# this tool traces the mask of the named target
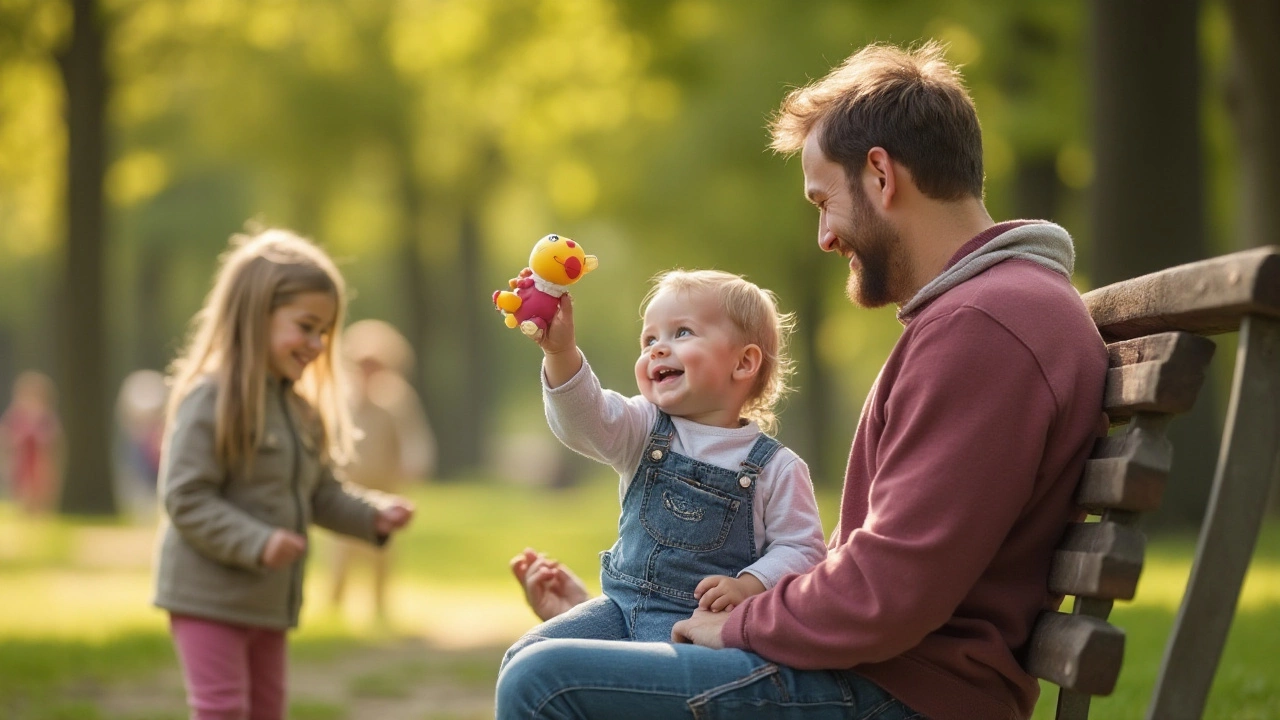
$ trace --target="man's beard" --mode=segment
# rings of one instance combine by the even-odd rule
[[[851,301],[865,308],[877,308],[893,302],[902,303],[907,301],[904,286],[908,283],[909,270],[902,252],[901,238],[893,226],[874,212],[870,202],[854,187],[854,216],[850,228],[838,234],[843,244],[854,252],[859,268],[850,270],[845,291]]]

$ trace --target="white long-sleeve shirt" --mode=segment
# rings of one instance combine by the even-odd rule
[[[543,397],[548,422],[555,436],[570,449],[612,467],[620,476],[619,498],[620,504],[640,463],[641,456],[660,410],[641,396],[628,397],[603,388],[584,357],[582,369],[567,382],[556,388],[549,388],[543,372]],[[782,445],[758,476],[752,505],[754,533],[758,560],[743,570],[757,577],[767,589],[773,587],[783,576],[807,570],[826,556],[826,546],[808,467],[798,455]],[[738,428],[715,427],[672,415],[675,432],[672,451],[715,466],[736,469],[745,461],[761,430],[754,421]]]

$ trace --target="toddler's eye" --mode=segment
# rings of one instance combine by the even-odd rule
[[[645,336],[641,341],[642,349],[650,346],[656,342],[656,338],[653,336]]]
[[[681,327],[675,332],[675,337],[682,337],[693,334],[689,328],[685,327]]]

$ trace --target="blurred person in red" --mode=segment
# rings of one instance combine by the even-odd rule
[[[436,442],[419,397],[406,378],[414,366],[414,353],[407,339],[392,325],[380,320],[369,319],[356,322],[346,329],[346,359],[350,367],[350,410],[354,426],[363,434],[357,438],[355,457],[346,468],[346,479],[368,488],[398,494],[411,482],[428,480],[435,469]],[[374,613],[379,622],[387,621],[387,590],[392,560],[387,547],[372,547],[342,538],[334,538],[331,597],[335,608],[343,604],[347,584],[354,562],[369,566],[372,575]]]
[[[24,511],[34,514],[52,511],[60,492],[64,445],[64,435],[56,410],[56,391],[53,381],[41,372],[28,371],[19,374],[14,383],[11,403],[0,419],[0,450],[4,455],[11,496]]]

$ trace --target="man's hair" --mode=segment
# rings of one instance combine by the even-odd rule
[[[794,326],[794,314],[779,312],[775,294],[738,275],[718,270],[692,270],[674,269],[657,275],[641,304],[642,315],[659,292],[705,292],[718,299],[725,315],[735,327],[742,342],[756,345],[761,349],[762,361],[755,383],[741,411],[742,416],[754,420],[764,432],[775,432],[777,423],[775,407],[790,390],[788,380],[794,368],[787,351],[788,342]]]
[[[880,146],[909,170],[916,185],[924,195],[939,200],[957,200],[966,196],[983,197],[982,136],[975,108],[957,68],[946,61],[942,45],[931,40],[915,48],[903,49],[889,44],[873,44],[860,49],[822,79],[788,94],[771,122],[772,149],[789,154],[800,150],[810,132],[819,131],[819,146],[829,159],[841,164],[852,181],[863,171],[869,149]]]

